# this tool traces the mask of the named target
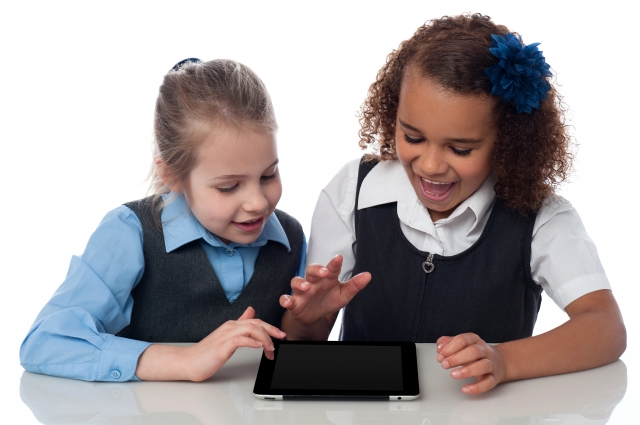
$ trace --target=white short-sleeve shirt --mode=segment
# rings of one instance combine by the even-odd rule
[[[399,161],[382,161],[363,179],[357,207],[361,209],[397,201],[397,213],[403,234],[419,250],[445,256],[453,256],[472,246],[479,238],[489,217],[495,198],[495,177],[489,176],[476,192],[459,205],[449,217],[433,222],[426,207],[420,202]],[[585,294],[602,289],[611,289],[593,242],[589,237],[578,214],[568,200],[554,194],[545,200],[535,220],[531,250],[531,267],[533,280],[542,287],[549,296],[562,309]],[[321,192],[313,217],[307,259],[308,264],[315,263],[325,264],[334,256],[340,253],[344,257],[341,280],[347,280],[351,275],[355,262],[356,238],[355,234],[354,213],[357,181],[360,159],[347,163]]]

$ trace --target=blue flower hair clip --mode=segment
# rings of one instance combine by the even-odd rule
[[[532,108],[539,109],[541,101],[546,99],[551,86],[546,78],[552,76],[544,57],[537,47],[541,43],[535,43],[528,45],[523,44],[520,36],[517,37],[508,32],[504,37],[492,33],[493,43],[489,51],[500,60],[497,64],[485,70],[493,85],[492,94],[500,97],[516,106],[518,113],[526,112],[531,114]]]

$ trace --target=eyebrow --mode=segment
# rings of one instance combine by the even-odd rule
[[[399,119],[401,126],[412,131],[422,134],[422,132],[418,129],[406,123]]]
[[[212,181],[226,180],[235,179],[239,179],[244,178],[247,176],[245,175],[221,175],[223,176],[219,176],[209,179]],[[266,168],[267,170],[275,166],[279,163],[279,159]]]
[[[474,144],[478,143],[482,141],[481,139],[463,138],[448,138],[445,140],[452,142],[460,143],[465,144]]]
[[[478,143],[482,141],[482,139],[466,138],[447,138],[446,140],[450,142],[453,142],[465,144],[473,144]],[[420,130],[406,123],[399,119],[399,121],[402,127],[420,134],[424,134]]]

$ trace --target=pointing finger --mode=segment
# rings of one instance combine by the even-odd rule
[[[371,274],[367,272],[363,272],[363,273],[356,275],[346,282],[342,284],[342,294],[344,301],[348,302],[359,292],[364,289],[371,279]]]
[[[343,259],[342,255],[337,255],[331,259],[327,265],[326,268],[328,271],[328,277],[333,279],[334,278],[338,278],[338,277],[340,273],[343,261]]]
[[[251,307],[249,306],[244,312],[238,319],[238,320],[242,320],[253,319],[255,316],[255,310]]]
[[[311,283],[315,283],[328,276],[329,270],[324,266],[320,264],[312,264],[306,267],[305,278],[311,282]]]
[[[257,319],[256,319],[252,321],[253,324],[264,329],[269,335],[275,338],[284,338],[284,336],[286,336],[285,332],[281,331],[279,328],[261,320]]]

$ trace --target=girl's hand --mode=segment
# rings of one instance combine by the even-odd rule
[[[274,359],[274,348],[271,337],[280,339],[285,337],[285,333],[271,325],[255,318],[255,310],[249,306],[246,311],[235,321],[230,320],[222,325],[197,344],[189,347],[179,347],[153,344],[147,348],[140,357],[136,371],[137,377],[143,380],[179,380],[202,381],[214,375],[234,353],[238,347],[263,348],[267,359]]]
[[[281,306],[287,309],[295,319],[305,324],[312,323],[328,315],[336,312],[349,303],[352,298],[369,283],[372,276],[368,273],[362,273],[343,283],[338,280],[343,260],[341,255],[337,255],[325,267],[319,264],[307,265],[305,278],[297,277],[293,278],[291,284],[293,295],[283,295],[280,299]]]
[[[311,325],[319,321],[325,321],[327,316],[336,313],[343,307],[349,303],[354,296],[368,284],[372,276],[366,272],[353,277],[346,282],[342,283],[338,280],[342,264],[342,256],[338,255],[331,260],[325,267],[319,264],[312,264],[307,266],[305,278],[297,277],[292,280],[291,285],[294,295],[282,295],[280,299],[280,305],[288,310],[286,314],[302,325]]]
[[[467,394],[476,394],[488,391],[503,381],[506,375],[506,364],[503,356],[500,351],[483,341],[478,335],[471,333],[465,333],[453,337],[443,336],[437,340],[437,359],[444,369],[453,369],[450,373],[451,377],[455,379],[476,378],[477,383],[466,385],[461,390]]]
[[[239,347],[263,348],[267,359],[274,360],[274,347],[271,337],[284,339],[285,333],[273,326],[258,319],[254,319],[256,310],[249,306],[237,321],[228,321],[198,343],[188,348],[189,353],[187,357],[192,381],[202,381],[215,374]]]

